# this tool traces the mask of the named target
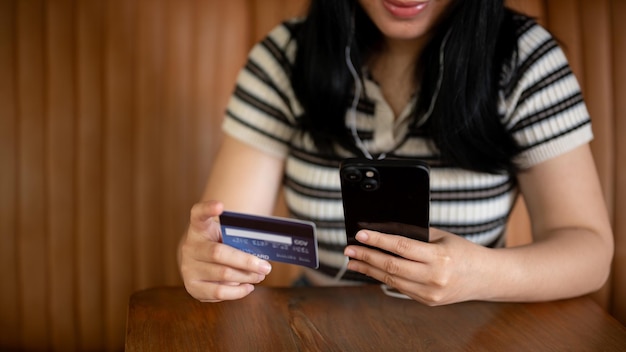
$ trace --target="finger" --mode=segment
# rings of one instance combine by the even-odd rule
[[[190,214],[190,225],[193,230],[198,231],[206,231],[210,224],[210,220],[219,216],[223,211],[223,205],[221,202],[213,201],[208,201],[195,204],[192,208]]]
[[[362,261],[358,260],[350,260],[348,264],[348,269],[361,273],[377,280],[389,286],[400,290],[418,284],[400,276],[395,275],[388,272],[367,262]]]
[[[192,281],[223,282],[228,282],[237,284],[244,283],[257,284],[261,282],[265,279],[266,275],[261,273],[242,270],[228,266],[216,264],[210,265],[196,265],[194,270],[186,270],[184,273],[184,277]]]
[[[203,263],[214,264],[218,264],[248,272],[253,272],[265,275],[269,274],[272,268],[271,264],[267,261],[225,244],[214,242],[208,242],[204,246],[189,246],[190,254],[190,259]]]
[[[191,296],[202,302],[218,302],[226,300],[233,300],[240,299],[251,293],[254,289],[254,285],[250,284],[240,284],[224,283],[200,281],[193,281],[186,285],[186,288]]]
[[[272,268],[271,264],[266,260],[261,259],[251,254],[246,253],[233,247],[223,244],[215,244],[215,249],[211,252],[209,257],[212,262],[219,263],[224,263],[231,267],[246,271],[254,272],[265,275],[269,274],[271,272]]]
[[[357,260],[351,260],[348,265],[348,269],[360,272],[366,275],[374,277],[380,281],[384,282],[393,287],[391,281],[396,277],[411,280],[423,278],[427,276],[427,268],[425,264],[384,253],[379,250],[356,245],[357,246],[349,246],[345,249],[344,254],[349,257]]]
[[[390,252],[407,259],[419,262],[428,262],[432,260],[432,257],[428,249],[428,243],[423,242],[402,236],[386,234],[369,230],[361,230],[356,234],[355,238],[361,243]]]

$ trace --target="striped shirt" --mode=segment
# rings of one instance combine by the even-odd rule
[[[320,157],[309,134],[299,128],[297,117],[303,113],[290,83],[290,70],[295,57],[297,44],[291,31],[294,21],[281,24],[251,50],[247,63],[238,76],[235,90],[227,107],[223,128],[226,133],[265,152],[285,160],[284,188],[287,205],[292,217],[312,221],[317,227],[321,272],[333,276],[344,263],[343,249],[346,243],[338,166],[342,158],[355,156],[344,150],[339,150],[335,159]],[[412,101],[396,119],[375,81],[365,77],[364,85],[368,97],[362,97],[356,115],[356,128],[370,154],[386,153],[392,157],[421,159],[431,163],[431,195],[430,226],[456,234],[478,244],[491,247],[503,246],[507,221],[518,193],[515,175],[483,173],[447,166],[437,162],[437,151],[423,130],[409,130],[411,112],[416,103]],[[531,19],[526,19],[519,29],[517,66],[504,74],[509,82],[500,90],[498,106],[502,122],[523,150],[516,160],[522,168],[527,168],[564,153],[590,141],[593,137],[589,116],[578,84],[560,47],[548,32]],[[346,279],[361,279],[356,273],[346,273]],[[346,117],[346,128],[351,128],[351,119]]]

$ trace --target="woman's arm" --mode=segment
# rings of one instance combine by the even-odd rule
[[[226,209],[242,212],[248,212],[263,215],[268,215],[272,213],[283,176],[283,159],[272,156],[238,140],[226,135],[216,158],[211,168],[210,176],[203,197],[203,201],[218,199],[224,203]]]
[[[253,290],[253,285],[262,281],[271,269],[270,263],[221,243],[221,234],[216,219],[224,209],[242,212],[268,215],[272,212],[283,174],[283,160],[260,151],[231,137],[226,136],[214,162],[202,201],[192,208],[189,227],[186,233],[181,239],[179,247],[179,265],[186,289],[195,298],[202,301],[216,301],[242,298]]]
[[[590,148],[586,145],[539,164],[519,175],[519,183],[530,213],[534,240],[533,244],[512,248],[492,249],[479,246],[460,237],[437,229],[431,229],[432,242],[425,243],[401,237],[362,230],[356,238],[365,243],[396,253],[401,257],[395,257],[361,246],[348,246],[345,252],[352,259],[348,268],[371,276],[426,304],[437,305],[469,300],[514,301],[533,301],[557,299],[582,295],[599,289],[608,278],[613,252],[613,235]]]
[[[588,145],[583,145],[570,152],[537,165],[519,175],[518,180],[527,205],[532,225],[533,245],[507,249],[498,256],[513,255],[521,265],[510,266],[510,281],[520,287],[516,292],[503,292],[503,299],[510,296],[519,300],[542,300],[582,295],[600,289],[609,275],[613,254],[613,236],[608,213],[592,155]]]

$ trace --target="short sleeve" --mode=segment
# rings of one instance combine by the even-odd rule
[[[593,136],[590,117],[578,83],[561,48],[550,33],[533,21],[530,25],[522,26],[523,30],[520,34],[517,64],[501,93],[500,106],[506,127],[523,151],[516,157],[517,164],[524,169],[565,153],[592,140]]]
[[[271,31],[266,38],[254,46],[250,52],[246,64],[239,73],[234,91],[227,106],[222,128],[225,133],[266,153],[279,157],[284,158],[288,152],[291,141],[297,131],[296,117],[301,113],[301,108],[294,95],[290,80],[290,72],[295,54],[295,44],[291,34],[292,27],[287,23],[283,23]]]

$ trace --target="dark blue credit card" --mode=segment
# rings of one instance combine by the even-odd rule
[[[317,268],[319,264],[318,255],[318,249],[315,226],[312,222],[276,217],[268,217],[224,211],[220,216],[220,222],[223,243],[266,260],[299,265],[312,268]]]

